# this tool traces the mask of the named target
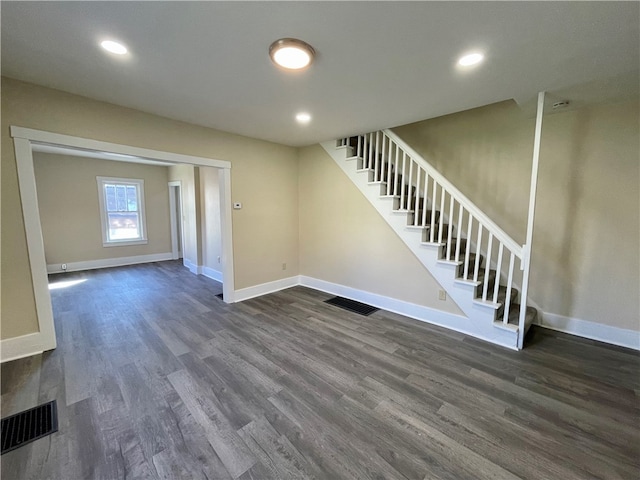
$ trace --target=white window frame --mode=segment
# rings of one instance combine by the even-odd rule
[[[144,195],[144,179],[121,178],[97,176],[98,192],[102,231],[103,247],[126,246],[148,244],[147,235]],[[111,184],[113,183],[120,185],[132,185],[137,188],[138,198],[137,197],[139,218],[140,238],[134,240],[130,239],[113,240],[109,238],[109,229],[107,209],[105,184]]]

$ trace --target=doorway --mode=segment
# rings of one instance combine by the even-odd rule
[[[235,297],[231,213],[231,163],[225,161],[179,154],[100,141],[20,127],[11,126],[11,136],[13,137],[22,209],[38,325],[38,331],[23,336],[2,341],[2,361],[36,354],[56,347],[55,329],[49,289],[47,270],[38,205],[33,160],[33,146],[45,144],[91,152],[101,152],[122,157],[124,161],[129,161],[133,158],[152,160],[170,165],[184,164],[196,166],[214,167],[219,170],[220,177],[221,203],[220,222],[222,233],[222,244],[221,265],[223,273],[223,294],[225,303],[233,303]]]
[[[183,258],[183,250],[184,238],[183,234],[184,228],[184,216],[182,206],[182,187],[180,181],[172,181],[168,183],[169,189],[170,221],[172,254],[172,259],[177,260]]]

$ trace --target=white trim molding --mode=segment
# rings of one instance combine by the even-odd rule
[[[45,338],[41,332],[37,332],[21,336],[0,340],[0,363],[2,363],[42,353],[43,351],[52,349],[47,344],[47,338]]]
[[[193,274],[198,275],[202,275],[209,278],[224,284],[223,278],[223,272],[217,271],[212,268],[200,265],[196,265],[188,259],[183,259],[183,265]]]
[[[204,266],[201,267],[202,275],[204,276],[219,282],[223,284],[223,276],[222,272],[215,270],[212,268]]]
[[[537,325],[546,328],[577,336],[632,349],[640,351],[640,331],[625,329],[580,319],[569,317],[547,312],[538,315],[538,321]]]
[[[235,279],[233,253],[232,218],[231,183],[231,169],[221,169],[219,172],[219,178],[221,209],[220,213],[221,215],[220,222],[223,227],[221,233],[221,261],[223,280],[223,300],[226,304],[235,302]]]
[[[184,245],[183,225],[182,194],[182,186],[181,181],[169,181],[168,183],[170,212],[170,223],[172,252],[172,258],[175,260],[179,259]],[[179,208],[179,219],[176,213]],[[179,195],[176,203],[176,193]]]
[[[225,169],[231,169],[231,162],[214,159],[161,151],[127,145],[101,141],[16,126],[10,126],[11,137],[30,140],[35,142],[75,148],[83,150],[91,150],[101,152],[113,153],[126,156],[121,160],[131,162],[131,158],[125,157],[140,157],[144,159],[152,159],[170,165],[181,163],[214,167]]]
[[[137,264],[172,260],[172,252],[142,255],[135,256],[121,257],[83,261],[67,263],[67,272],[97,269],[102,268],[116,267]],[[66,272],[62,268],[62,264],[47,264],[47,271],[49,274]]]
[[[56,339],[53,313],[48,283],[46,263],[38,202],[31,144],[28,139],[20,138],[13,138],[19,186],[28,253],[38,325],[38,329],[39,341],[41,351],[55,349],[57,344]],[[24,344],[16,340],[20,346]]]
[[[238,302],[246,300],[282,290],[288,288],[296,286],[300,284],[300,276],[294,276],[265,283],[241,289],[235,291],[234,301]]]
[[[201,275],[202,273],[202,266],[199,266],[195,264],[189,260],[183,257],[183,266],[187,268],[193,274],[197,275]]]

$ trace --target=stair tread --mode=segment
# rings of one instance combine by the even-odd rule
[[[460,251],[459,260],[455,261],[455,251],[452,251],[452,258],[448,259],[445,257],[438,259],[450,263],[454,263],[459,266],[464,265],[465,259],[465,254]],[[470,264],[475,264],[476,253],[470,253],[468,260]],[[480,254],[480,264],[481,266],[484,259],[484,256]],[[473,270],[471,267],[468,269],[472,274]],[[441,244],[446,246],[446,243]],[[480,268],[483,269],[482,265]]]
[[[448,265],[450,265],[458,267],[460,264],[460,262],[456,262],[455,260],[439,259],[436,261],[441,264]]]
[[[421,244],[419,245],[426,246],[434,246],[441,247],[446,244],[442,243],[434,242],[423,241],[419,243]]]

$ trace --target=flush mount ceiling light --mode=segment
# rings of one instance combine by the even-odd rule
[[[295,118],[299,123],[304,124],[309,123],[311,120],[311,115],[305,112],[302,112],[297,114]]]
[[[479,64],[484,59],[484,55],[475,51],[474,53],[470,53],[463,56],[458,60],[458,65],[465,67],[472,66]]]
[[[113,41],[109,40],[105,40],[100,44],[102,48],[111,53],[118,55],[123,55],[127,54],[128,50],[123,44]]]
[[[274,63],[284,68],[292,70],[297,70],[305,68],[313,61],[315,54],[315,50],[310,45],[303,41],[292,38],[285,38],[274,41],[269,48],[269,55]]]

